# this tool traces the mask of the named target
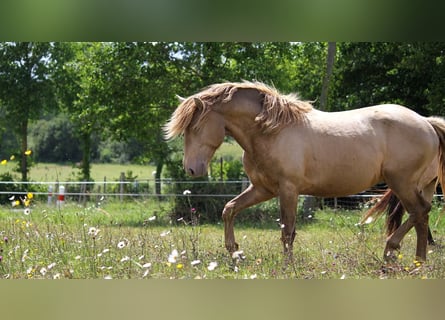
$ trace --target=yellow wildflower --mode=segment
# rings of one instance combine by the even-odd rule
[[[7,164],[7,160],[5,159],[3,159],[0,163],[2,165],[6,165]]]
[[[182,263],[178,263],[176,266],[177,269],[179,270],[183,269],[183,264]]]
[[[30,191],[27,195],[28,200],[29,199],[32,199],[33,197],[33,195]]]
[[[23,153],[27,156],[30,156],[32,154],[32,150],[27,150]]]
[[[15,160],[15,156],[13,155],[10,156],[10,161],[11,161]]]

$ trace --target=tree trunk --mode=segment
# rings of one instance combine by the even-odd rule
[[[155,193],[156,195],[160,195],[161,193],[161,175],[164,163],[164,161],[160,160],[158,160],[156,164],[155,183]],[[158,199],[160,199],[159,196]]]
[[[82,136],[83,153],[82,158],[81,168],[82,178],[83,181],[91,181],[90,172],[90,164],[91,144],[91,134],[89,133],[84,133]]]
[[[323,79],[321,96],[320,97],[320,107],[319,105],[320,110],[327,110],[328,88],[329,90],[330,79],[333,71],[333,67],[335,59],[336,49],[336,42],[328,42],[327,56],[326,61],[326,71],[325,75]]]

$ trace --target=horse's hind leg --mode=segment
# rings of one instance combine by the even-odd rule
[[[409,214],[408,218],[387,240],[383,258],[387,259],[391,257],[394,250],[398,250],[400,247],[400,243],[408,231],[413,227],[415,228],[417,237],[416,258],[419,260],[426,261],[426,252],[428,237],[428,226],[429,212],[431,208],[431,203],[426,198],[424,192],[420,192],[416,190],[416,191],[398,193],[398,195]],[[424,190],[428,192],[431,187],[430,185]]]

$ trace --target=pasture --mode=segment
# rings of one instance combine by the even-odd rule
[[[224,247],[223,225],[201,225],[197,220],[193,225],[180,221],[170,221],[167,214],[171,208],[168,201],[147,200],[122,202],[113,201],[93,204],[87,207],[68,202],[62,209],[35,202],[30,213],[4,206],[0,208],[0,277],[6,279],[294,279],[407,279],[445,278],[445,267],[442,243],[444,228],[439,209],[435,206],[431,215],[431,223],[438,245],[429,247],[428,261],[422,265],[413,260],[415,248],[415,234],[412,230],[402,242],[402,249],[396,261],[382,269],[383,263],[382,256],[385,240],[383,233],[383,219],[361,227],[356,225],[361,216],[362,212],[345,212],[323,211],[316,212],[314,221],[298,225],[294,249],[295,261],[284,270],[279,226],[274,219],[255,225],[237,225],[235,232],[242,252],[231,258]]]

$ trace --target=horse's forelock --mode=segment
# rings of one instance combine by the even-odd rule
[[[164,127],[164,130],[166,139],[171,139],[176,137],[184,133],[184,132],[190,124],[193,118],[194,113],[196,108],[194,100],[194,97],[189,97],[182,101],[178,107],[176,108],[171,117]]]

